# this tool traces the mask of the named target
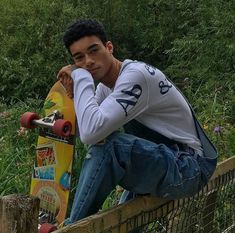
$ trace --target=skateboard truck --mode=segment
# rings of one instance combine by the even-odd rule
[[[36,126],[45,127],[50,129],[57,135],[63,137],[69,137],[69,136],[71,133],[72,129],[72,125],[70,121],[67,121],[63,119],[63,115],[57,110],[56,109],[53,113],[45,117],[40,119],[39,115],[36,113],[30,112],[26,112],[22,115],[20,120],[21,124],[21,126],[30,129],[38,127]]]
[[[47,213],[42,212],[44,211],[40,211],[39,214],[38,220],[40,225],[41,225],[48,222],[49,218],[49,214]]]

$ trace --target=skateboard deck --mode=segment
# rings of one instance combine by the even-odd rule
[[[39,128],[39,133],[36,150],[35,160],[32,174],[30,194],[39,197],[40,201],[40,209],[39,224],[42,224],[46,222],[58,225],[62,223],[66,216],[70,190],[71,176],[74,151],[75,139],[76,118],[74,109],[73,100],[68,97],[64,88],[58,80],[54,85],[49,92],[44,103],[42,119],[40,116],[28,117],[22,116],[21,125],[27,128],[34,128],[37,124]],[[62,121],[62,127],[61,124],[54,126],[58,121]],[[64,124],[65,121],[71,123],[68,125]],[[65,132],[69,126],[69,133]]]

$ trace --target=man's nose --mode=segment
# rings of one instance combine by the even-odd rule
[[[86,55],[85,58],[85,63],[87,68],[91,67],[94,63],[94,60],[90,57],[92,56]]]

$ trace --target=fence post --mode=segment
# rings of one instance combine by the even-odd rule
[[[40,202],[38,198],[29,195],[25,195],[14,194],[6,196],[0,198],[0,233],[36,233],[38,232],[38,222],[39,204]]]

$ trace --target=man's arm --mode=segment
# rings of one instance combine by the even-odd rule
[[[126,76],[122,79],[126,81],[116,83],[114,91],[109,96],[103,100],[99,106],[95,97],[95,87],[93,79],[90,73],[84,69],[76,69],[71,74],[74,86],[74,102],[78,125],[79,127],[80,137],[82,142],[88,144],[95,144],[100,141],[132,119],[142,113],[147,108],[147,99],[144,94],[148,92],[146,82],[143,76],[140,72],[132,73],[130,77]]]

